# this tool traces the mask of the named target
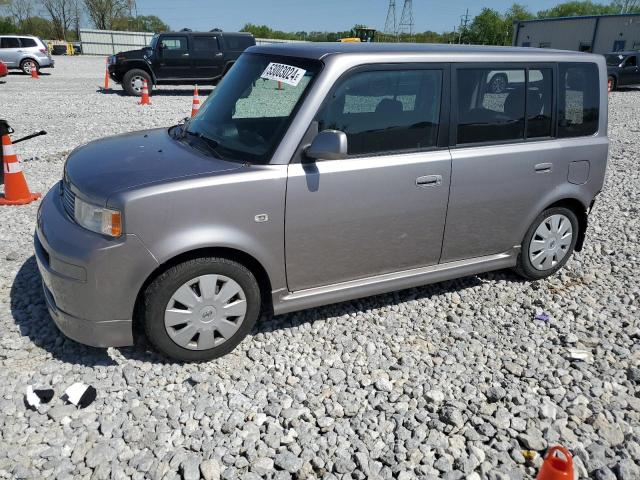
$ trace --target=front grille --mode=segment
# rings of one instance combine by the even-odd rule
[[[71,190],[70,185],[67,181],[63,181],[62,186],[62,199],[64,208],[66,212],[71,218],[76,218],[74,217],[75,205],[75,194]]]

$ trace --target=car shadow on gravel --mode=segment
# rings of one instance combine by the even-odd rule
[[[13,283],[10,294],[12,315],[23,336],[27,336],[37,346],[51,353],[54,358],[67,363],[84,365],[89,367],[115,365],[114,360],[108,355],[107,350],[85,346],[67,338],[59,331],[48,313],[35,257],[31,256],[20,268]],[[502,280],[519,283],[526,281],[508,270],[502,270],[452,280],[334,304],[277,316],[266,315],[261,318],[251,334],[268,333],[298,327],[304,324],[333,317],[356,314],[369,310],[395,306],[407,302],[460,291],[478,286],[486,282]],[[148,342],[137,325],[135,336],[135,346],[116,349],[128,360],[137,360],[154,363],[176,363],[158,354]]]
[[[19,328],[21,335],[26,336],[37,346],[45,350],[58,360],[75,365],[82,365],[90,367],[114,365],[115,363],[109,356],[106,349],[101,349],[85,346],[68,339],[58,330],[48,312],[35,257],[32,256],[21,266],[13,282],[10,293],[10,300],[12,317]]]

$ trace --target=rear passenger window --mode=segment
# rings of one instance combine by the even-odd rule
[[[332,129],[343,131],[348,137],[348,153],[352,155],[371,154],[410,150],[418,150],[436,146],[438,136],[442,82],[442,72],[438,70],[407,70],[405,71],[371,71],[354,74],[341,84],[334,92],[329,102],[318,116],[319,130]]]
[[[214,52],[219,52],[217,38],[213,36],[194,36],[193,39],[193,51]]]
[[[36,47],[37,45],[36,41],[34,39],[28,38],[20,38],[20,40],[22,47],[27,48],[32,47]]]
[[[458,143],[469,143],[524,139],[525,121],[525,69],[496,70],[488,69],[459,69],[458,74],[457,88],[458,112]]]
[[[528,71],[529,81],[527,91],[526,107],[527,111],[527,138],[544,137],[552,136],[553,81],[552,80],[552,69],[532,69]]]
[[[560,82],[558,116],[558,137],[566,137],[588,136],[596,133],[598,129],[599,107],[599,86],[597,65],[592,63],[582,64],[561,64],[559,68]]]
[[[0,48],[20,48],[18,38],[6,37],[0,39]]]

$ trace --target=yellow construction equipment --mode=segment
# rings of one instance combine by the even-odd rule
[[[355,37],[348,37],[340,39],[339,41],[342,42],[352,43],[367,42],[367,43],[375,41],[377,30],[373,28],[365,27],[357,27],[354,29],[355,33]]]

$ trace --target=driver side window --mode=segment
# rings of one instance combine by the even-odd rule
[[[637,65],[637,56],[633,55],[629,57],[626,59],[624,67],[636,67]]]
[[[348,136],[348,155],[378,154],[420,150],[436,146],[438,136],[442,83],[442,70],[383,70],[356,73],[345,80],[334,90],[329,101],[322,109],[317,118],[320,131],[330,129],[342,131]]]
[[[165,57],[175,58],[180,56],[187,52],[188,52],[188,45],[186,36],[168,36],[161,39],[160,47]]]

